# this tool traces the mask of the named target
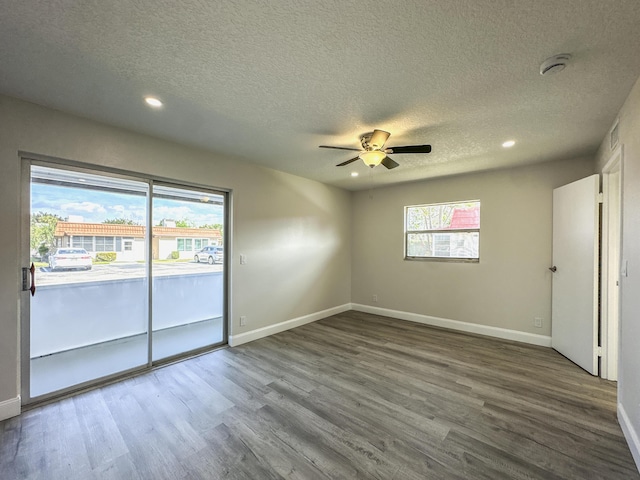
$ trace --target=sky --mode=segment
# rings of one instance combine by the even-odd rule
[[[146,219],[146,197],[116,192],[108,192],[79,188],[75,188],[39,183],[31,183],[31,213],[43,212],[56,214],[71,221],[77,221],[89,223],[101,223],[108,219],[123,218],[133,221],[144,226]],[[198,227],[205,224],[223,224],[223,206],[210,204],[165,199],[160,198],[153,198],[153,224],[157,225],[162,219],[179,220],[186,220]]]

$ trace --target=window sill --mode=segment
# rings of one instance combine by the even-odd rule
[[[480,262],[479,258],[454,258],[432,257],[411,257],[405,256],[403,260],[412,261],[433,261],[437,262],[458,263],[478,263]]]

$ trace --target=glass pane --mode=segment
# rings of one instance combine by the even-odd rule
[[[406,208],[406,227],[407,231],[425,230],[468,229],[480,229],[480,201],[470,201],[466,202],[428,205],[411,206]]]
[[[215,245],[223,245],[225,209],[224,196],[212,193],[156,185],[153,189],[153,233],[152,248],[153,262],[152,357],[154,361],[219,343],[224,342],[224,256],[222,247],[206,247],[205,242]],[[193,251],[196,238],[200,240],[201,247]]]
[[[145,229],[148,188],[146,183],[75,171],[31,166],[31,206],[30,243],[32,260],[36,266],[36,294],[30,300],[30,394],[32,398],[148,364],[148,284],[145,265]],[[112,251],[113,236],[122,234],[122,228],[135,229],[133,256],[116,252],[109,256],[105,249]]]
[[[450,233],[411,233],[407,234],[407,257],[455,258],[474,259],[479,258],[479,232],[452,232]]]

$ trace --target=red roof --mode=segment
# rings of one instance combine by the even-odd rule
[[[449,229],[469,229],[480,228],[480,206],[475,207],[463,208],[456,208],[454,209]]]
[[[138,225],[112,224],[98,223],[71,222],[58,221],[54,233],[54,237],[71,236],[116,236],[144,238],[146,227]],[[200,228],[187,228],[173,227],[153,226],[152,231],[153,236],[160,237],[182,237],[203,238],[222,237],[219,230]]]

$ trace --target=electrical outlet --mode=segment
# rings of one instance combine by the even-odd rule
[[[372,299],[374,303],[377,303],[378,301],[378,296],[377,294],[373,294]]]
[[[542,328],[543,319],[540,317],[535,317],[534,320],[534,327],[538,328]]]
[[[247,322],[247,317],[245,316],[240,316],[240,326],[245,326]]]

